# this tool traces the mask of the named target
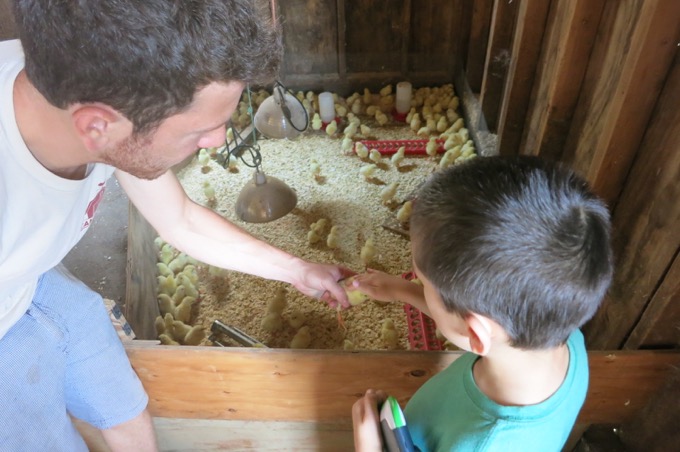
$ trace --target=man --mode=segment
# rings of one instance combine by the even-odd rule
[[[281,32],[270,22],[268,13],[250,0],[118,0],[63,1],[43,0],[14,0],[14,12],[21,41],[0,42],[0,350],[0,450],[86,450],[86,446],[71,424],[68,413],[99,428],[112,450],[154,450],[156,446],[146,396],[104,311],[100,297],[69,275],[55,267],[87,230],[108,178],[114,173],[128,196],[164,240],[202,262],[293,284],[301,293],[345,305],[347,297],[336,281],[348,274],[344,268],[307,262],[262,242],[187,197],[170,168],[201,148],[220,146],[225,140],[225,125],[235,109],[246,84],[270,82],[278,70],[281,52]]]

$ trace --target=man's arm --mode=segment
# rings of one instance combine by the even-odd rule
[[[261,241],[209,209],[194,203],[186,194],[174,173],[169,171],[155,180],[142,180],[117,169],[116,177],[132,202],[163,239],[175,247],[198,260],[214,266],[230,269],[292,284],[305,295],[318,298],[326,291],[343,305],[348,305],[345,292],[336,282],[342,278],[348,276],[349,271],[338,266],[310,263]]]

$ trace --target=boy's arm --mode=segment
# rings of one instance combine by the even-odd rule
[[[422,285],[418,284],[397,276],[387,274],[376,270],[368,269],[367,273],[356,275],[353,284],[356,289],[375,300],[388,302],[397,301],[407,303],[429,316],[429,310],[426,304]]]
[[[132,202],[165,241],[198,260],[214,266],[230,269],[292,284],[303,294],[317,298],[327,292],[344,306],[349,306],[345,291],[336,282],[352,273],[348,270],[337,266],[311,263],[298,258],[257,239],[211,210],[197,204],[188,198],[176,176],[170,171],[154,180],[142,180],[117,169],[116,177]]]
[[[355,452],[382,452],[383,448],[378,407],[386,400],[387,396],[383,391],[379,390],[368,389],[363,397],[356,401],[352,408],[353,427]]]

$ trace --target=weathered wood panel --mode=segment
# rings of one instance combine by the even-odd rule
[[[604,4],[604,0],[554,0],[551,4],[546,33],[539,63],[539,71],[537,75],[521,146],[521,153],[531,155],[538,155],[548,159],[556,160],[560,159],[583,80]]]
[[[654,295],[647,308],[624,345],[623,349],[652,348],[675,348],[680,347],[680,254],[676,253],[673,263],[665,276],[661,285]]]
[[[585,329],[586,337],[590,347],[605,349],[620,348],[647,306],[671,264],[680,246],[680,161],[680,53],[679,49],[647,130],[622,194],[613,215],[613,245],[617,258],[617,267],[611,289],[602,307]]]
[[[13,16],[11,10],[11,0],[0,0],[0,40],[12,39],[18,37],[18,32],[17,32]]]
[[[680,2],[670,2],[663,0],[638,0],[622,2],[610,2],[606,5],[579,101],[566,145],[563,159],[587,177],[596,192],[612,205],[617,199],[641,141],[646,126],[673,59],[680,33]]]
[[[551,2],[544,0],[522,0],[519,4],[518,16],[515,29],[508,72],[499,115],[497,149],[498,154],[509,156],[518,154],[530,97],[534,81],[549,9]]]
[[[496,133],[501,102],[503,98],[503,91],[510,62],[513,35],[515,30],[515,22],[520,2],[495,1],[493,10],[490,36],[485,61],[485,67],[480,96],[482,112],[489,130]]]
[[[468,85],[473,92],[478,93],[481,89],[484,72],[486,56],[491,24],[494,0],[473,0],[472,5],[472,13],[469,40],[465,70]]]
[[[408,57],[408,73],[441,73],[443,77],[449,76],[449,82],[451,82],[454,63],[457,59],[456,55],[458,36],[457,24],[464,20],[461,16],[461,1],[452,2],[448,0],[418,0],[408,2],[411,6],[411,28],[409,36]]]
[[[324,423],[350,422],[352,404],[369,388],[381,388],[398,398],[402,406],[425,381],[459,357],[461,353],[441,352],[349,352],[321,350],[272,350],[262,349],[158,346],[149,341],[130,341],[126,346],[129,358],[150,397],[149,409],[156,417],[270,421],[312,421]],[[589,354],[591,378],[588,396],[579,418],[581,423],[617,423],[631,418],[643,405],[651,393],[661,385],[673,365],[680,363],[680,355],[676,352],[635,351],[631,352],[593,352]]]

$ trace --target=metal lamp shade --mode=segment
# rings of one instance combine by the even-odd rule
[[[286,92],[281,98],[282,91],[278,90],[274,90],[274,94],[265,99],[259,107],[254,117],[254,124],[257,130],[264,135],[270,138],[286,138],[291,139],[297,137],[301,132],[305,130],[308,124],[308,117],[303,105],[292,95]]]
[[[241,191],[236,202],[236,213],[241,220],[251,223],[261,223],[273,221],[286,215],[295,208],[297,201],[297,197],[294,191],[283,182],[275,177],[266,175],[260,171],[256,171],[253,178]]]

